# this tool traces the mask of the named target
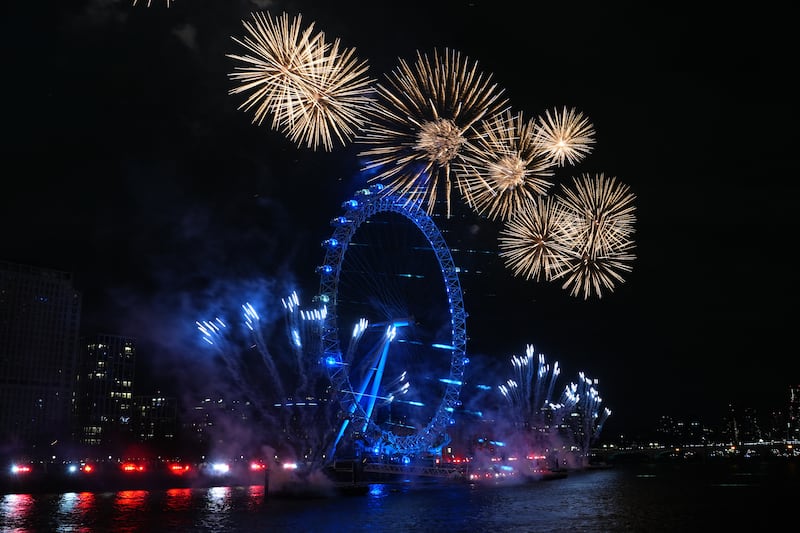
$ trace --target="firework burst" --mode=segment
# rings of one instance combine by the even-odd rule
[[[363,112],[372,102],[372,80],[367,75],[367,62],[357,59],[354,49],[343,48],[339,39],[327,42],[324,33],[314,31],[314,22],[304,28],[301,14],[291,18],[285,13],[275,19],[261,12],[252,13],[252,22],[242,21],[248,36],[232,39],[248,51],[248,55],[226,55],[242,63],[228,76],[241,84],[230,90],[228,94],[251,93],[239,109],[254,112],[253,123],[260,125],[271,115],[271,127],[282,132],[295,144],[316,150],[321,146],[327,151],[331,151],[335,142],[345,146],[353,138],[366,119]]]
[[[521,210],[538,196],[545,194],[553,184],[545,178],[553,176],[553,164],[548,151],[536,135],[537,127],[535,120],[525,120],[521,112],[514,115],[507,111],[480,122],[477,128],[477,136],[474,142],[465,147],[463,159],[454,165],[463,199],[477,212],[495,220],[508,220],[512,214]]]
[[[584,295],[586,300],[593,294],[600,298],[604,289],[612,291],[617,283],[624,283],[623,273],[631,271],[635,256],[632,252],[635,246],[632,237],[635,231],[635,207],[633,203],[635,197],[627,185],[620,183],[613,177],[607,178],[602,174],[591,176],[586,174],[574,179],[572,188],[562,186],[563,193],[557,199],[567,212],[565,222],[570,240],[566,242],[570,248],[569,268],[554,277],[564,279],[562,287],[569,290],[572,296]]]
[[[498,240],[500,250],[499,255],[514,275],[537,281],[554,279],[569,269],[570,251],[570,243],[574,242],[575,236],[569,232],[574,231],[574,227],[570,222],[570,213],[552,196],[543,197],[539,196],[517,211],[516,215],[505,223]]]
[[[592,150],[595,140],[595,133],[594,128],[588,118],[573,108],[568,110],[565,106],[561,112],[557,109],[546,111],[544,116],[538,117],[537,126],[537,134],[552,159],[553,163],[562,168],[566,162],[574,165],[584,159]]]
[[[476,137],[475,124],[502,112],[507,100],[500,97],[504,91],[491,82],[491,76],[479,72],[477,62],[473,62],[456,51],[445,49],[443,53],[435,50],[432,58],[418,52],[416,62],[411,66],[403,59],[391,75],[387,75],[388,85],[377,84],[377,101],[362,132],[355,140],[368,146],[358,155],[367,158],[366,170],[375,172],[369,180],[386,182],[386,192],[406,197],[409,202],[419,202],[431,214],[441,188],[446,202],[446,215],[450,216],[452,179],[458,179],[450,167],[461,158],[464,147]]]

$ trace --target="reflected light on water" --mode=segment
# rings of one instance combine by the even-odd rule
[[[189,509],[191,505],[192,489],[186,488],[180,488],[176,489],[170,489],[166,491],[166,497],[165,506],[168,511],[183,511]]]
[[[148,491],[142,490],[128,490],[116,493],[113,507],[115,511],[113,522],[114,522],[114,531],[136,531],[137,527],[130,524],[136,524],[140,519],[140,515],[145,515]]]
[[[230,505],[231,487],[213,487],[208,489],[206,507],[210,512],[223,512],[229,509]]]
[[[73,512],[77,506],[77,504],[79,501],[79,497],[77,493],[72,492],[68,493],[62,494],[58,502],[59,510],[59,514],[68,514]]]
[[[368,494],[373,497],[378,497],[385,496],[388,491],[385,485],[381,484],[374,484],[370,485]]]
[[[13,531],[25,524],[29,519],[32,512],[35,500],[31,495],[25,494],[10,494],[3,496],[0,506],[0,521],[3,525],[4,531],[8,528]]]
[[[230,487],[214,487],[207,490],[206,494],[205,511],[199,523],[201,531],[225,531],[230,529],[228,523],[230,519],[229,515],[231,510],[231,498],[232,492]]]
[[[117,492],[114,504],[116,509],[123,514],[128,513],[128,514],[142,511],[144,509],[148,492],[144,490],[128,490]]]
[[[96,505],[96,499],[95,494],[88,492],[75,493],[75,492],[61,494],[58,500],[58,523],[72,531],[81,532],[90,531],[90,529],[78,525],[89,521],[88,517]]]
[[[252,485],[247,488],[247,505],[248,509],[252,510],[256,509],[260,507],[264,504],[265,488],[263,485]]]

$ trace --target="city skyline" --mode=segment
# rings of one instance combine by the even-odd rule
[[[792,87],[778,68],[784,43],[753,43],[750,34],[694,14],[664,13],[656,22],[614,9],[569,13],[551,5],[532,12],[509,5],[505,13],[493,3],[405,4],[402,9],[345,2],[334,6],[272,3],[269,12],[298,14],[369,61],[371,76],[381,80],[402,58],[448,46],[472,58],[503,87],[513,106],[531,117],[555,107],[574,107],[587,115],[597,130],[595,148],[579,165],[555,173],[561,183],[584,171],[618,177],[636,196],[636,259],[624,282],[600,299],[575,298],[557,284],[517,279],[491,260],[482,265],[483,278],[464,279],[469,352],[502,366],[530,344],[573,374],[581,371],[599,379],[605,405],[613,409],[604,431],[630,426],[648,412],[721,413],[729,402],[755,407],[776,405],[800,379],[799,363],[785,351],[797,288],[779,281],[792,278],[789,258],[778,253],[796,230],[791,204],[798,187],[789,178],[796,169],[784,127],[793,122]],[[299,148],[279,132],[254,125],[230,91],[236,37],[257,3],[154,3],[150,7],[88,2],[77,6],[56,6],[40,17],[31,6],[14,5],[7,33],[13,48],[12,66],[26,85],[4,88],[14,105],[8,121],[14,137],[2,148],[10,167],[22,170],[3,199],[1,221],[7,229],[2,260],[71,272],[84,295],[85,329],[136,337],[158,380],[169,382],[196,354],[185,353],[197,319],[213,307],[259,297],[275,301],[293,284],[308,301],[320,287],[314,269],[324,261],[320,243],[331,235],[330,219],[341,214],[341,204],[367,184],[356,145],[325,152]],[[496,247],[497,225],[475,216],[465,227],[464,246]],[[755,150],[743,148],[747,132],[767,132],[769,140]],[[52,56],[56,75],[44,78],[36,58]],[[43,25],[46,35],[22,48],[25,33]]]
[[[50,442],[74,451],[81,446],[116,453],[138,443],[174,452],[197,439],[213,453],[237,453],[275,444],[273,438],[281,427],[317,428],[320,437],[332,429],[318,410],[335,413],[324,406],[336,398],[311,383],[322,376],[311,358],[317,349],[300,346],[321,342],[313,337],[314,325],[323,315],[305,309],[295,293],[281,301],[290,326],[283,344],[269,333],[281,319],[273,312],[244,304],[245,331],[258,331],[254,338],[262,359],[271,363],[260,372],[248,360],[247,340],[234,334],[235,323],[221,318],[196,323],[207,350],[217,353],[215,382],[194,383],[190,390],[179,385],[154,390],[150,369],[137,363],[136,338],[111,334],[93,334],[75,338],[79,323],[80,293],[74,290],[68,273],[2,262],[0,275],[5,333],[0,336],[0,349],[8,353],[5,362],[9,380],[2,382],[3,427],[14,437],[4,448],[25,453],[27,441],[31,453]],[[570,428],[564,436],[547,438],[551,445],[573,438],[582,450],[599,447],[685,445],[768,442],[797,439],[798,386],[788,390],[784,402],[761,409],[730,403],[721,417],[678,416],[670,412],[650,412],[633,428],[618,428],[613,435],[601,431],[612,411],[603,405],[600,382],[582,372],[559,381],[563,368],[528,344],[525,356],[513,356],[504,369],[485,366],[486,361],[475,361],[480,376],[464,381],[462,400],[453,412],[457,421],[447,431],[455,450],[462,451],[466,439],[480,437],[483,430],[518,443],[519,428],[553,427]],[[24,385],[28,382],[52,381],[47,372],[73,366],[75,371],[58,371],[60,385],[54,386],[43,401],[40,388]],[[406,393],[411,381],[403,378],[384,394]],[[289,343],[300,349],[290,364],[279,345]],[[39,325],[62,324],[46,335],[47,342],[31,340],[43,333]],[[75,353],[47,354],[49,346],[75,346]],[[208,412],[208,405],[219,413],[202,424],[198,412]],[[567,420],[573,412],[578,414],[582,430]],[[56,398],[73,398],[69,414],[63,412],[68,406]],[[316,444],[312,448],[324,453],[326,447]],[[23,385],[14,397],[14,383]],[[307,406],[295,412],[293,405]],[[301,365],[293,371],[285,366]],[[268,321],[261,324],[261,312]]]

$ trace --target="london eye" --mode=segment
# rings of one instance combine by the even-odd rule
[[[320,276],[319,300],[327,306],[327,314],[321,329],[321,349],[334,397],[338,398],[342,414],[330,458],[347,442],[361,444],[374,454],[386,457],[410,457],[439,452],[449,440],[447,428],[453,424],[453,412],[460,404],[459,397],[466,363],[466,318],[457,269],[441,232],[425,210],[404,198],[384,193],[381,184],[360,191],[343,205],[344,214],[331,220],[333,235],[323,242],[326,260],[317,270]]]

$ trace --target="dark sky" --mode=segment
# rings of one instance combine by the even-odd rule
[[[791,341],[798,293],[793,249],[797,234],[796,87],[793,70],[796,59],[782,26],[789,14],[748,12],[708,15],[672,8],[643,12],[600,5],[589,8],[492,0],[464,2],[251,2],[244,0],[177,0],[170,8],[155,0],[150,8],[125,1],[97,0],[45,6],[15,1],[0,31],[5,53],[4,174],[0,213],[3,231],[0,259],[72,272],[84,299],[84,332],[129,335],[140,339],[143,367],[161,386],[172,383],[195,339],[194,320],[203,319],[214,301],[258,290],[266,280],[297,280],[309,300],[319,284],[313,270],[324,258],[320,242],[331,234],[330,219],[341,214],[341,204],[365,184],[354,146],[338,146],[330,153],[296,147],[279,133],[251,124],[251,115],[237,109],[243,98],[228,94],[233,63],[225,54],[241,52],[230,36],[243,36],[242,22],[252,11],[297,14],[368,61],[372,78],[381,79],[401,58],[412,60],[417,52],[448,46],[473,59],[503,88],[513,107],[532,117],[556,106],[576,107],[595,125],[597,142],[592,154],[577,167],[559,170],[562,180],[583,171],[615,176],[636,194],[636,262],[625,283],[599,300],[584,301],[555,286],[515,280],[507,270],[487,280],[497,297],[490,306],[469,310],[472,357],[494,359],[502,369],[530,343],[561,365],[566,380],[582,371],[598,379],[603,403],[613,411],[605,430],[616,433],[651,424],[660,413],[718,419],[730,401],[741,407],[785,407],[789,386],[800,382],[800,365]]]

